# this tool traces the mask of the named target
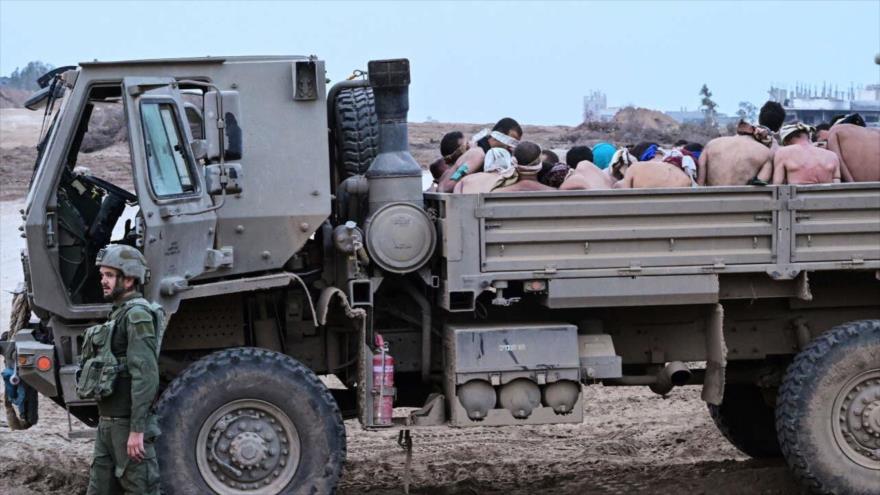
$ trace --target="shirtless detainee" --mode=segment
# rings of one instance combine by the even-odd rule
[[[440,145],[441,157],[436,160],[429,165],[429,170],[434,180],[434,183],[430,190],[435,191],[437,187],[437,182],[456,160],[469,149],[469,144],[461,131],[453,131],[445,134],[441,140]]]
[[[772,160],[773,152],[778,146],[772,135],[759,134],[755,136],[743,135],[727,136],[714,139],[707,143],[699,157],[698,164],[697,183],[702,186],[746,185],[756,179],[758,183],[769,183],[772,178],[773,169]],[[762,107],[759,114],[759,125],[774,133],[779,131],[785,118],[784,108],[778,102],[768,101]]]
[[[569,150],[566,156],[566,161],[568,166],[573,169],[573,173],[569,173],[558,187],[561,190],[579,190],[602,189],[610,189],[615,182],[609,174],[598,167],[592,162],[593,156],[592,152],[588,146],[576,146]],[[562,171],[557,171],[557,179],[559,173]]]
[[[807,184],[840,183],[840,165],[837,156],[832,152],[813,145],[810,138],[811,127],[801,124],[791,124],[783,127],[780,132],[782,146],[778,148],[774,156],[773,184]]]
[[[613,188],[617,189],[622,188],[656,188],[691,187],[691,179],[682,169],[675,165],[658,160],[636,162],[626,169],[623,179],[614,184]]]
[[[454,193],[486,193],[495,191],[508,192],[543,190],[552,190],[554,189],[538,182],[537,175],[543,166],[540,160],[540,148],[537,144],[529,142],[522,142],[517,147],[513,156],[515,165],[467,175],[458,182],[454,189]],[[521,160],[526,165],[519,165]],[[490,150],[490,155],[494,151]]]
[[[702,186],[712,186],[745,185],[755,178],[767,183],[772,179],[772,157],[771,148],[746,135],[717,137],[708,142],[699,157],[697,169],[697,183]]]
[[[846,182],[857,182],[880,181],[880,129],[872,128],[867,128],[852,124],[834,124],[828,134],[828,150],[836,154],[839,159],[842,179]]]
[[[553,190],[555,189],[541,183],[537,179],[537,173],[542,169],[541,154],[541,148],[537,144],[523,140],[514,150],[515,166],[517,178],[515,183],[494,189],[495,192],[513,192],[544,191]]]
[[[511,151],[522,137],[522,128],[513,118],[504,118],[497,122],[490,133],[477,141],[476,146],[472,147],[457,159],[453,166],[448,169],[438,181],[438,192],[452,192],[459,180],[466,175],[475,173],[482,170],[486,154],[491,148],[501,148]]]

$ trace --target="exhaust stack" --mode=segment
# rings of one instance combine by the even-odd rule
[[[365,174],[370,183],[369,204],[371,213],[389,202],[409,202],[423,206],[421,177],[422,170],[409,151],[407,121],[408,107],[408,87],[410,83],[410,71],[408,58],[387,60],[369,61],[368,66],[369,81],[373,91],[379,130],[379,152]]]

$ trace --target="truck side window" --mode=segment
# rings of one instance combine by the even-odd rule
[[[141,107],[149,174],[152,189],[157,196],[173,196],[195,192],[195,184],[192,174],[192,167],[189,161],[189,156],[184,150],[184,146],[188,145],[183,138],[179,128],[173,105],[169,103],[163,103],[143,102]]]

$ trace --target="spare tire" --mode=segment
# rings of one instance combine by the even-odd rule
[[[341,180],[350,176],[365,173],[378,152],[379,136],[378,125],[372,88],[368,87],[343,88],[337,94],[334,106],[335,112],[334,117],[335,163]]]
[[[212,354],[191,365],[168,386],[155,407],[162,433],[156,441],[163,493],[171,495],[193,493],[312,494],[333,494],[340,476],[346,453],[345,429],[338,407],[329,391],[311,370],[291,357],[264,349],[234,348]]]

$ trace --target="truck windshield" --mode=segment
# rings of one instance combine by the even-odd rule
[[[169,103],[162,103],[144,102],[141,106],[147,158],[152,189],[157,196],[172,196],[190,193],[195,191],[191,168],[188,163],[188,156],[184,150],[185,142],[182,138],[173,106]]]

